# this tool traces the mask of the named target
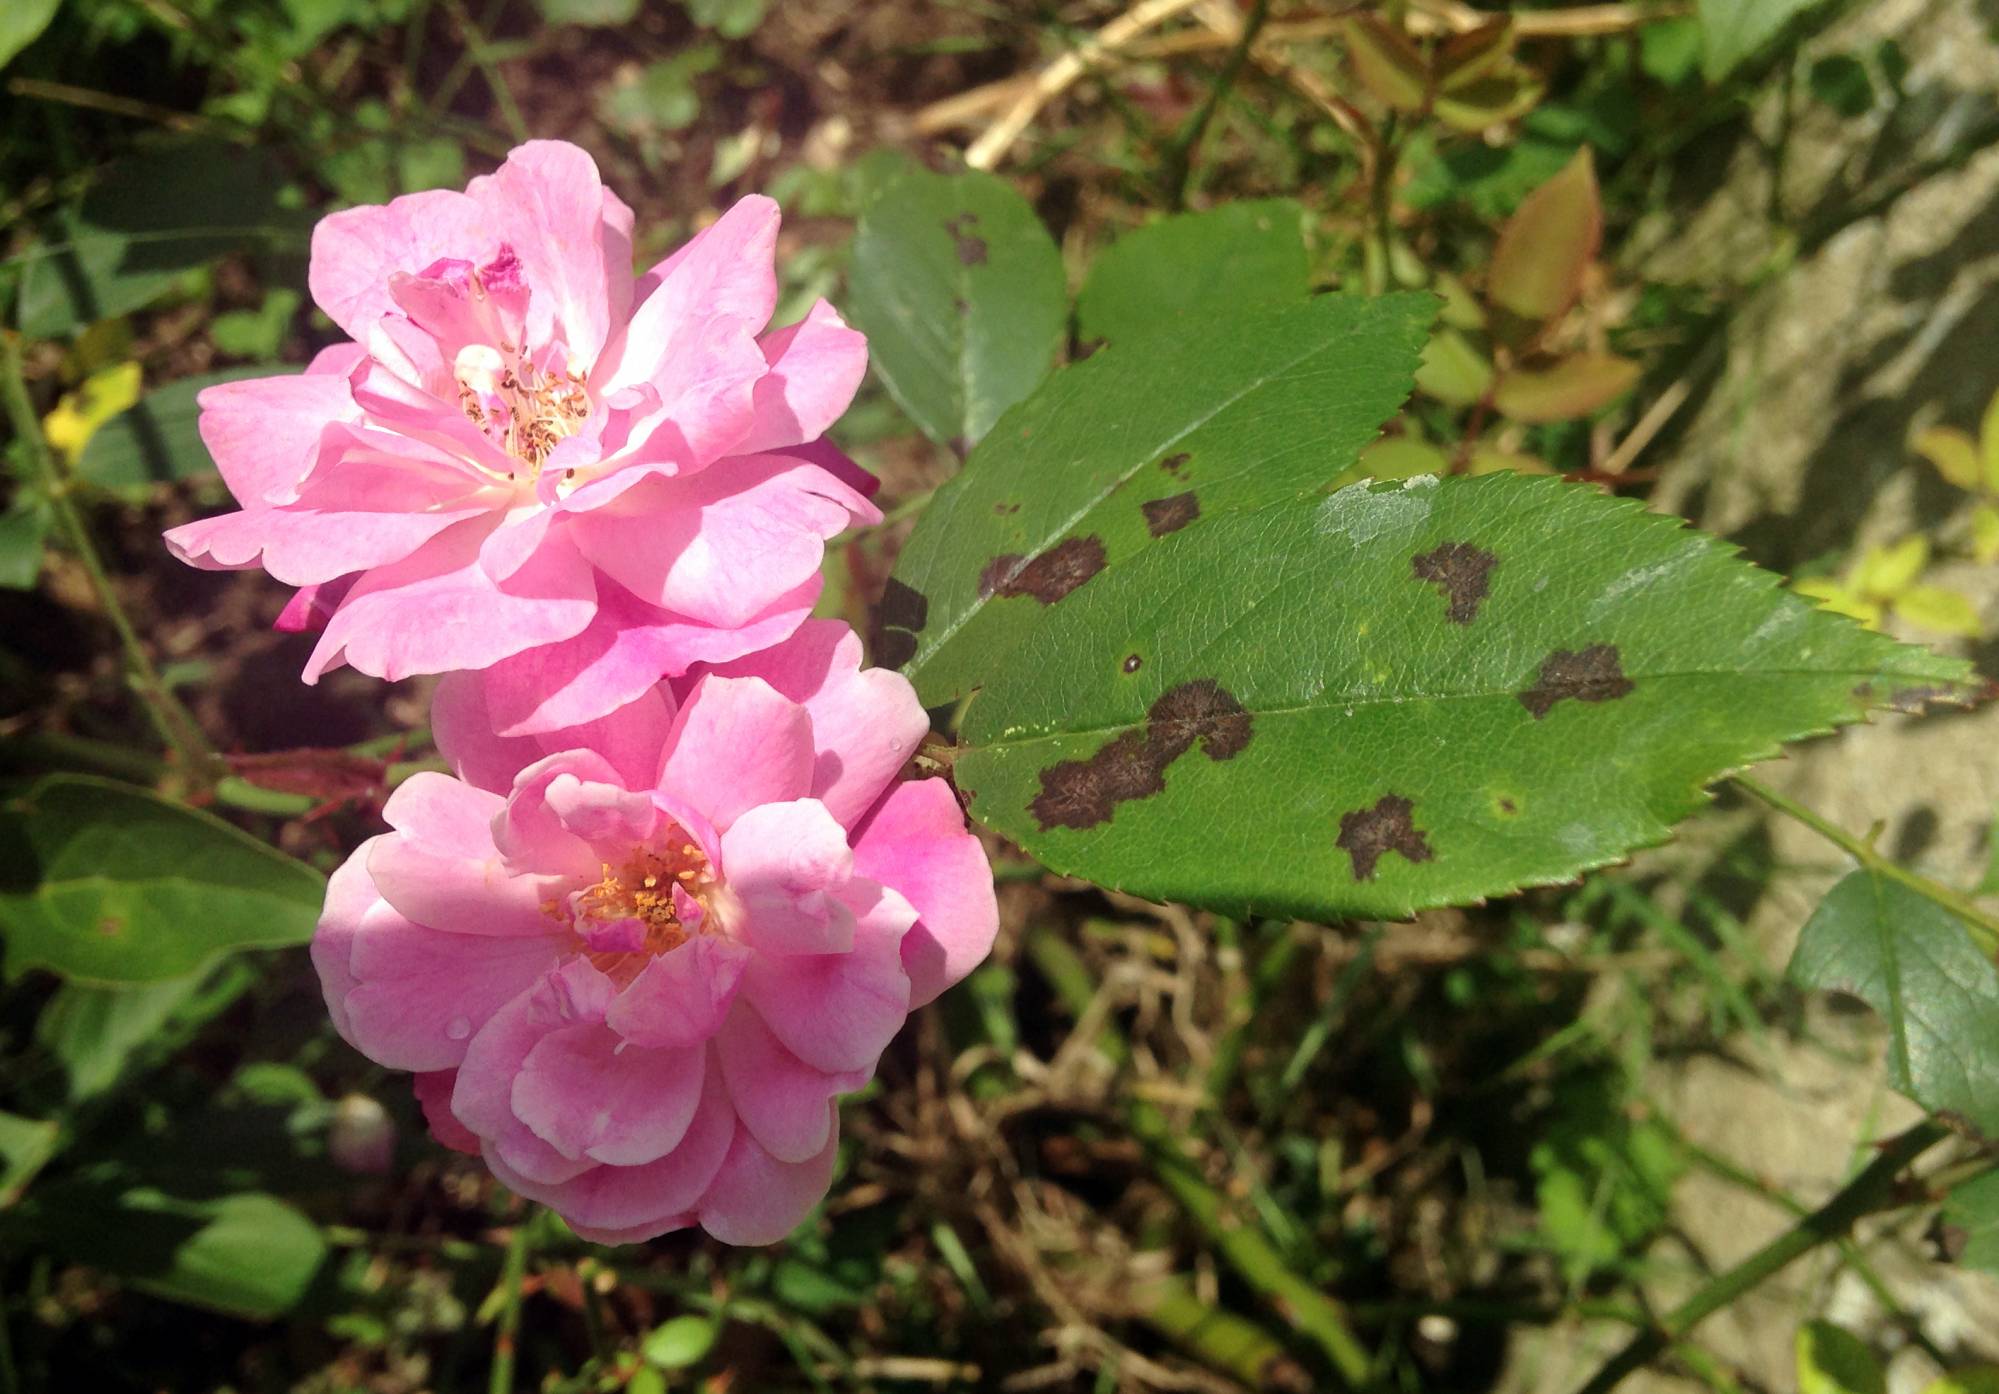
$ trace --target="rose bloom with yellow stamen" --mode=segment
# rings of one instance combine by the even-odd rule
[[[452,671],[481,672],[490,717],[507,736],[531,736],[604,717],[661,681],[780,642],[804,621],[819,593],[824,540],[880,516],[866,497],[874,482],[821,437],[850,400],[866,368],[866,342],[821,301],[798,324],[772,331],[778,208],[769,198],[747,197],[642,276],[633,275],[633,214],[601,181],[591,157],[571,144],[533,141],[463,191],[430,191],[331,215],[314,229],[310,285],[317,304],[347,338],[321,351],[302,374],[217,384],[200,394],[200,431],[241,510],[172,529],[169,546],[197,567],[262,569],[298,589],[278,626],[324,630],[304,672],[308,683],[342,662],[384,679]]]
[[[452,674],[439,685],[431,714],[438,743],[456,774],[419,773],[398,789],[384,810],[392,831],[365,844],[334,874],[312,952],[336,1024],[347,1040],[381,1064],[410,1071],[432,1128],[444,1143],[481,1155],[508,1188],[553,1207],[585,1238],[624,1243],[695,1223],[729,1243],[767,1243],[789,1232],[828,1188],[838,1135],[837,1096],[863,1084],[908,1014],[962,977],[989,952],[998,920],[989,864],[945,781],[901,776],[929,721],[909,682],[894,671],[862,670],[859,638],[837,621],[809,621],[779,646],[724,665],[705,665],[587,726],[518,739],[495,735],[476,674]]]

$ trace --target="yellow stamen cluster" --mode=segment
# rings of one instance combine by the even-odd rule
[[[601,863],[601,879],[578,893],[544,906],[545,911],[568,924],[581,937],[586,921],[601,925],[636,919],[643,927],[643,945],[635,950],[585,952],[598,969],[624,981],[637,974],[651,958],[668,952],[686,942],[689,932],[676,911],[673,890],[676,885],[708,914],[715,882],[706,856],[676,828],[662,847],[637,850],[620,866]]]
[[[459,368],[459,405],[466,416],[483,431],[490,429],[497,412],[488,414],[481,397],[485,394],[496,396],[505,404],[507,419],[502,447],[536,472],[557,443],[571,435],[589,418],[593,409],[587,388],[587,375],[558,371],[545,373],[524,362],[514,366],[489,366],[483,357],[461,353]],[[487,350],[497,360],[498,352]]]

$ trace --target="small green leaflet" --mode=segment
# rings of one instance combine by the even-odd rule
[[[1932,1112],[1953,1114],[1988,1135],[1999,1135],[1999,968],[1976,947],[1963,920],[1899,882],[1862,869],[1840,880],[1805,924],[1788,970],[1791,979],[1807,987],[1845,992],[1861,998],[1883,1018],[1889,1028],[1888,1069],[1893,1086]]]
[[[1956,693],[1967,665],[1899,645],[1799,600],[1724,543],[1586,487],[1501,473],[1483,478],[1368,485],[1205,520],[1161,541],[1045,612],[968,708],[955,776],[977,816],[1053,869],[1144,896],[1238,912],[1391,918],[1569,878],[1663,839],[1719,776],[1863,714],[1867,694]]]
[[[1823,4],[1825,0],[1697,0],[1696,11],[1702,29],[1704,74],[1710,82],[1718,81],[1762,48],[1798,16]]]
[[[1047,376],[1065,337],[1068,307],[1061,256],[1029,205],[1005,181],[978,171],[942,176],[912,166],[883,185],[863,213],[856,228],[847,310],[868,339],[872,366],[909,417],[929,438],[963,452],[978,442],[1006,409],[1026,396]]]
[[[1322,489],[1348,467],[1407,396],[1437,301],[1426,294],[1396,294],[1373,299],[1339,295],[1220,316],[1197,333],[1139,337],[1065,368],[1002,420],[960,473],[939,489],[903,550],[873,627],[877,661],[904,669],[928,706],[943,704],[1012,669],[1014,648],[1077,598],[1103,585],[1111,572],[1192,522]]]
[[[1999,1169],[1994,1169],[1961,1184],[1952,1191],[1942,1210],[1945,1242],[1954,1260],[1966,1267],[1999,1277]]]
[[[1096,256],[1077,298],[1078,340],[1084,344],[1121,343],[1132,337],[1165,331],[1196,336],[1206,333],[1213,315],[1238,313],[1248,306],[1294,302],[1306,297],[1310,285],[1309,264],[1302,235],[1303,211],[1293,199],[1230,202],[1210,211],[1166,217],[1124,235]]]
[[[311,937],[321,905],[325,881],[316,871],[218,819],[115,781],[77,776],[53,776],[0,805],[0,928],[5,930],[5,972],[10,978],[31,967],[46,967],[72,980],[100,984],[153,982],[184,975],[229,950],[302,944]]]

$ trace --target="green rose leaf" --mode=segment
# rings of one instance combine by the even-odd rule
[[[958,475],[941,487],[904,547],[875,623],[876,661],[903,668],[929,706],[947,702],[1014,668],[1016,646],[1092,591],[1120,566],[1195,521],[1320,490],[1353,464],[1409,393],[1437,301],[1424,293],[1369,298],[1329,296],[1217,318],[1198,334],[1140,337],[1065,368],[1003,420]]]
[[[269,1319],[288,1311],[304,1295],[326,1254],[326,1241],[314,1224],[293,1207],[265,1193],[244,1193],[212,1199],[179,1198],[148,1186],[126,1187],[79,1179],[37,1189],[17,1211],[19,1225],[31,1243],[119,1277],[141,1289],[167,1299],[249,1319]]]
[[[868,336],[871,364],[894,398],[926,436],[962,451],[977,443],[1006,409],[1029,394],[1048,373],[1063,342],[1068,311],[1064,270],[1056,247],[1026,201],[1002,180],[979,171],[942,176],[912,166],[883,185],[860,218],[853,246],[848,308],[854,323]]]
[[[1125,235],[1097,256],[1077,298],[1078,339],[1084,343],[1121,343],[1132,336],[1166,332],[1205,336],[1214,314],[1233,314],[1249,306],[1302,301],[1310,289],[1310,269],[1302,234],[1303,209],[1292,199],[1231,202],[1211,211],[1167,217]]]
[[[1788,970],[1791,979],[1807,987],[1844,992],[1859,997],[1883,1017],[1889,1029],[1888,1076],[1895,1087],[1931,1111],[1954,1114],[1982,1132],[1999,1135],[1999,967],[1975,946],[1965,921],[1901,883],[1868,870],[1858,870],[1842,879],[1818,906],[1802,930]]]
[[[1943,1208],[1942,1217],[1946,1242],[1956,1261],[1966,1267],[1999,1277],[1999,1168],[1977,1176],[1952,1190]]]
[[[1966,665],[1896,644],[1799,600],[1724,544],[1627,501],[1553,479],[1501,475],[1363,486],[1209,519],[1164,539],[1045,612],[968,709],[955,776],[977,816],[1053,869],[1141,895],[1243,913],[1391,917],[1567,879],[1660,840],[1701,802],[1706,784],[1795,740],[1861,717],[1870,692],[1907,700],[1909,687],[1956,692]]]
[[[220,955],[237,949],[301,944],[310,938],[321,906],[325,882],[318,873],[218,819],[111,780],[56,775],[0,806],[0,928],[5,930],[5,969],[10,978],[31,967],[45,967],[73,980],[104,985],[155,982],[188,974]]]

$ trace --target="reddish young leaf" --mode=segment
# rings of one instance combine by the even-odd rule
[[[1370,93],[1392,108],[1404,111],[1422,111],[1428,103],[1431,74],[1422,54],[1405,35],[1369,14],[1350,19],[1344,28],[1348,49],[1357,77]]]
[[[1591,151],[1585,146],[1565,167],[1526,198],[1502,229],[1488,277],[1488,296],[1492,303],[1521,322],[1523,330],[1532,331],[1558,318],[1570,308],[1578,297],[1586,267],[1597,254],[1602,234],[1602,216]]]

